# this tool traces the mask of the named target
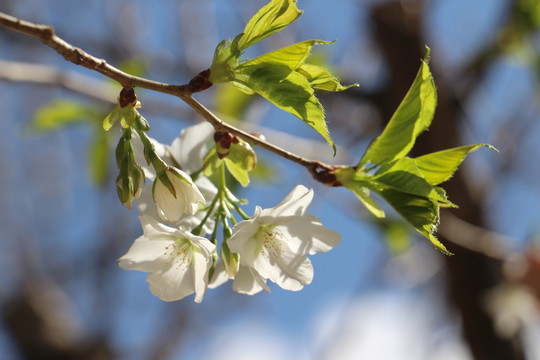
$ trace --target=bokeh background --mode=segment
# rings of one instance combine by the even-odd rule
[[[232,293],[229,283],[207,293],[201,305],[189,298],[168,304],[150,295],[144,273],[122,271],[115,262],[142,232],[135,212],[122,207],[116,197],[113,150],[119,131],[104,136],[99,123],[114,104],[119,87],[99,74],[69,63],[39,41],[0,27],[0,358],[7,359],[412,359],[540,359],[539,295],[540,291],[540,145],[539,96],[540,6],[538,0],[435,0],[427,1],[298,0],[304,14],[288,28],[248,50],[248,58],[305,39],[339,40],[333,45],[315,48],[313,58],[329,63],[345,84],[360,83],[359,87],[340,94],[320,94],[333,138],[338,146],[338,157],[332,158],[330,148],[306,125],[260,98],[245,98],[230,88],[215,87],[196,96],[203,103],[243,129],[263,133],[268,140],[303,156],[338,164],[356,164],[370,140],[379,133],[411,85],[427,45],[432,49],[431,65],[438,88],[439,102],[432,128],[418,139],[415,155],[471,143],[490,143],[499,149],[499,154],[483,148],[469,157],[455,177],[444,186],[459,210],[443,211],[439,237],[455,255],[446,258],[392,215],[385,222],[375,221],[349,192],[316,184],[305,170],[257,148],[260,166],[249,189],[238,188],[238,195],[249,200],[248,213],[256,206],[273,207],[298,183],[315,189],[316,196],[309,211],[342,235],[342,244],[330,252],[312,257],[316,275],[312,284],[293,294],[273,285],[272,292],[250,297]],[[55,26],[58,36],[126,71],[164,82],[182,84],[209,66],[217,42],[240,33],[248,19],[267,2],[260,0],[165,0],[152,2],[139,0],[0,0],[0,11],[31,21]],[[190,109],[174,97],[137,90],[143,114],[152,124],[151,137],[169,144],[183,128],[202,120]]]

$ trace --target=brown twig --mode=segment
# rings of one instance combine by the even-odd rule
[[[329,165],[318,161],[307,159],[283,149],[233,126],[223,121],[192,97],[192,93],[188,85],[174,85],[155,81],[140,77],[130,75],[110,65],[103,59],[92,56],[83,50],[68,43],[56,35],[53,27],[47,25],[37,24],[16,18],[10,15],[0,12],[0,26],[14,30],[39,39],[47,45],[55,50],[68,61],[100,73],[118,82],[124,87],[139,87],[158,92],[176,96],[181,99],[198,113],[207,121],[213,125],[216,131],[228,132],[242,139],[306,168],[317,181],[330,185],[337,185],[333,171],[340,166]]]

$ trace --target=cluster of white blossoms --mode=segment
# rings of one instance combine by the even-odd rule
[[[144,234],[136,239],[126,254],[119,259],[119,266],[124,269],[148,272],[147,280],[152,293],[165,301],[176,301],[195,292],[195,302],[201,302],[208,287],[214,288],[230,280],[234,291],[250,295],[265,290],[269,292],[268,280],[287,290],[298,291],[313,280],[313,267],[307,255],[328,251],[340,242],[340,234],[321,225],[320,219],[306,213],[307,209],[313,198],[313,191],[301,185],[296,186],[277,206],[267,209],[256,208],[253,217],[248,216],[239,208],[241,203],[227,188],[223,181],[212,181],[203,174],[203,164],[213,146],[213,128],[205,122],[186,129],[168,147],[148,138],[146,145],[135,133],[132,139],[134,155],[150,182],[143,187],[136,202]],[[218,244],[217,227],[223,228],[223,240]],[[162,160],[163,166],[149,160],[152,155]],[[232,214],[234,210],[245,220],[237,222]],[[150,146],[155,155],[147,154]],[[144,165],[152,162],[154,169]]]

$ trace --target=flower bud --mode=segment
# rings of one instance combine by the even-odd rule
[[[116,180],[117,190],[118,196],[122,204],[132,210],[132,203],[134,198],[138,198],[145,180],[144,172],[136,161],[131,143],[131,129],[125,129],[116,149],[116,160],[119,170],[119,174]]]
[[[198,209],[200,203],[205,201],[203,196],[188,174],[172,166],[166,166],[162,171],[158,171],[156,179],[153,185],[153,196],[157,206],[159,216],[164,220],[173,222],[177,221],[185,214],[194,214]]]

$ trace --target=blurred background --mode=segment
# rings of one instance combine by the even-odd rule
[[[238,189],[238,195],[249,200],[248,213],[256,206],[273,207],[298,183],[316,189],[310,212],[342,235],[342,244],[330,252],[312,257],[315,270],[314,282],[296,294],[273,286],[271,292],[250,297],[231,292],[229,283],[207,293],[201,305],[189,298],[168,304],[150,295],[144,273],[119,269],[116,261],[142,232],[136,212],[123,208],[116,197],[114,151],[120,132],[103,133],[99,125],[116,100],[120,87],[102,76],[68,62],[40,41],[0,27],[0,358],[5,359],[421,359],[540,359],[540,163],[539,78],[540,72],[540,2],[536,0],[435,0],[427,1],[298,0],[304,14],[288,28],[248,50],[248,58],[306,39],[338,40],[334,45],[315,48],[312,61],[328,62],[343,84],[359,83],[359,87],[340,94],[319,94],[338,153],[334,159],[330,148],[306,125],[258,97],[247,97],[228,87],[214,87],[195,97],[222,117],[242,128],[264,134],[268,140],[298,154],[336,164],[356,164],[370,140],[380,132],[410,87],[428,44],[431,48],[431,66],[438,89],[438,107],[431,129],[419,137],[413,152],[417,155],[471,143],[491,143],[500,153],[482,149],[470,155],[454,178],[443,186],[459,209],[443,211],[438,237],[456,255],[446,258],[392,214],[384,221],[375,221],[349,191],[319,185],[302,169],[258,148],[259,165],[250,188]],[[267,1],[225,0],[183,0],[141,1],[0,0],[0,10],[25,20],[52,25],[61,38],[125,71],[168,83],[183,84],[209,66],[217,42],[242,32],[246,22]],[[177,98],[138,89],[143,115],[151,122],[151,137],[168,144],[186,127],[202,120]]]

